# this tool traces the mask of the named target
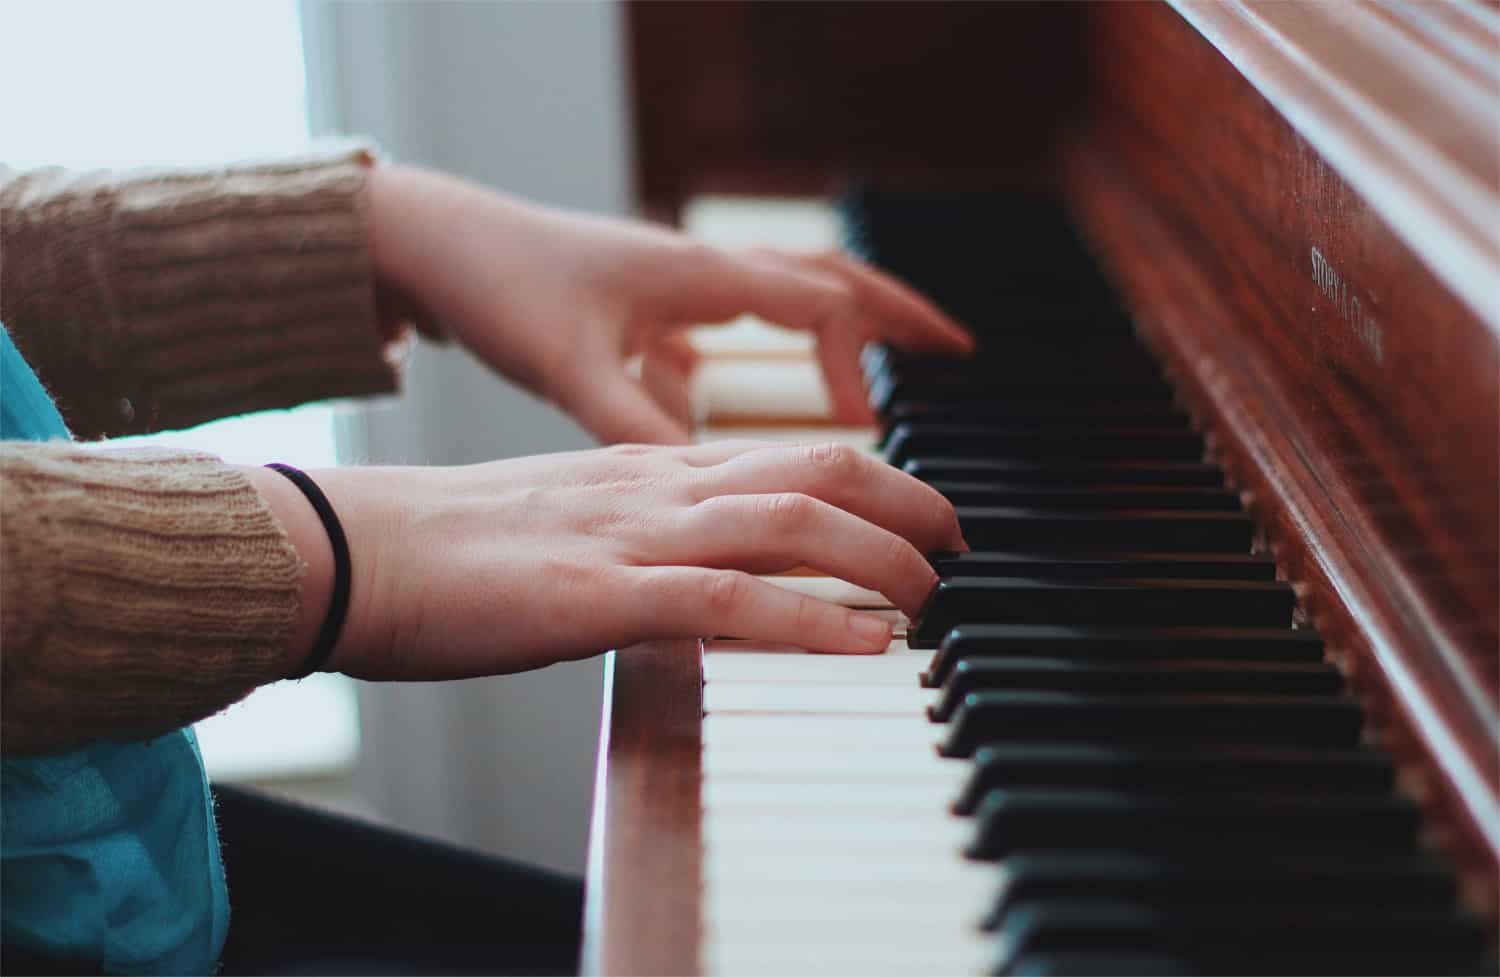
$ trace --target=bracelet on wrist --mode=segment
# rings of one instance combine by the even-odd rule
[[[301,491],[316,512],[329,538],[334,558],[334,581],[328,609],[317,637],[300,670],[291,677],[300,679],[319,671],[327,662],[340,636],[348,610],[352,576],[350,555],[346,535],[332,506],[317,484],[304,472],[293,466],[281,463],[273,463],[263,466],[283,475]]]

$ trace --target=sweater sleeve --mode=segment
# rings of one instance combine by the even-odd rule
[[[0,734],[6,754],[55,753],[95,739],[139,739],[170,730],[211,714],[280,675],[298,604],[298,586],[305,567],[268,506],[242,473],[207,454],[152,448],[97,450],[62,442],[0,442],[0,712]]]
[[[302,157],[200,170],[76,172],[50,169],[21,173],[0,169],[0,320],[55,399],[71,430],[79,437],[95,438],[190,426],[214,418],[319,399],[391,392],[397,382],[396,345],[379,320],[361,196],[371,156],[367,149],[347,146],[320,149]]]

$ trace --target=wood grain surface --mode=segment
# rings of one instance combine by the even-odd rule
[[[605,698],[607,713],[602,726],[587,879],[583,973],[607,975],[684,975],[698,973],[701,872],[700,793],[702,697],[702,653],[698,641],[663,641],[642,644],[608,654]]]
[[[845,3],[814,0],[792,3],[722,0],[712,3],[637,2],[626,5],[638,201],[648,213],[672,220],[687,197],[701,192],[818,195],[838,190],[851,176],[899,184],[987,187],[1019,181],[1047,182],[1053,169],[1046,164],[1055,121],[1070,98],[1070,75],[1057,63],[1055,46],[1067,38],[1068,5],[1043,2],[919,2]]]
[[[1500,398],[1500,352],[1491,323],[1410,242],[1418,238],[1465,237],[1468,218],[1447,229],[1442,202],[1404,212],[1397,228],[1315,149],[1310,138],[1352,144],[1354,136],[1326,131],[1365,123],[1330,109],[1317,116],[1317,132],[1293,129],[1286,116],[1313,119],[1313,110],[1280,112],[1236,66],[1265,63],[1268,35],[1247,18],[1220,24],[1216,47],[1165,5],[1123,4],[1092,7],[1086,39],[1093,71],[1089,123],[1072,156],[1067,192],[1145,334],[1161,354],[1250,502],[1285,575],[1297,586],[1304,614],[1325,634],[1372,711],[1381,738],[1405,763],[1408,785],[1428,807],[1434,834],[1467,869],[1468,896],[1493,920],[1500,854],[1500,724],[1496,700],[1500,604]],[[1416,101],[1392,109],[1441,115],[1441,106]],[[1415,183],[1385,191],[1419,198],[1427,188]],[[1500,281],[1500,259],[1490,255],[1490,282]]]

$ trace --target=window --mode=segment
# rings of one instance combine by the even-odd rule
[[[0,129],[4,162],[19,167],[53,164],[79,168],[215,162],[291,150],[307,142],[307,115],[300,25],[297,0],[243,0],[210,4],[195,0],[153,0],[147,3],[49,2],[0,5],[0,35],[10,40],[0,61]],[[316,676],[300,683],[271,686],[197,727],[209,773],[220,778],[283,777],[334,772],[351,764],[358,750],[358,724],[352,682],[337,676]],[[281,460],[307,468],[335,464],[332,408],[313,406],[220,421],[191,430],[129,440],[203,449],[238,464]]]

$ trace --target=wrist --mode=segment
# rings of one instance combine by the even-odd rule
[[[298,605],[291,636],[276,669],[279,678],[299,674],[313,647],[328,611],[333,590],[334,564],[332,545],[316,511],[297,487],[276,471],[241,465],[240,469],[268,505],[305,567],[299,586]]]
[[[399,620],[397,578],[381,572],[396,565],[385,554],[402,520],[401,468],[344,467],[306,471],[332,507],[347,539],[350,565],[350,584],[347,607],[339,637],[318,670],[362,675],[370,661],[384,661],[392,644],[393,625]],[[280,665],[280,677],[301,675],[327,618],[335,587],[335,556],[328,532],[314,507],[298,487],[282,474],[262,467],[241,468],[267,502],[306,565],[292,637]]]

